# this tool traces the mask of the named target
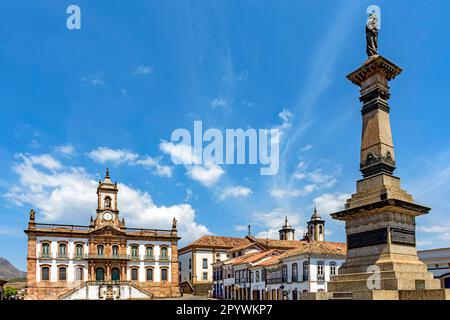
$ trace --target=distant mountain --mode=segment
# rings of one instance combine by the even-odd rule
[[[26,277],[26,273],[18,269],[11,263],[6,259],[1,257],[0,258],[0,279],[4,279],[7,280],[11,279],[24,278]]]

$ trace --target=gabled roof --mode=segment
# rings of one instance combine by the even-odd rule
[[[229,249],[240,246],[246,245],[251,243],[247,238],[231,237],[216,236],[210,235],[206,235],[196,240],[185,247],[178,250],[181,252],[185,251],[191,248],[212,248]]]
[[[308,254],[306,255],[315,254],[324,255],[326,254],[331,255],[335,255],[346,256],[347,251],[347,247],[345,243],[341,243],[322,241],[313,241],[307,242],[304,245],[297,248],[291,249],[279,256],[279,259],[283,259],[294,256]]]
[[[255,238],[258,243],[264,246],[269,249],[288,249],[300,247],[304,245],[308,241],[300,240],[279,240],[273,239]]]
[[[279,262],[280,264],[280,255],[275,255],[277,256],[273,256],[265,260],[258,262],[253,265],[253,267],[264,267],[278,264]]]

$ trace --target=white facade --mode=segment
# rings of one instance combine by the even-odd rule
[[[193,249],[184,252],[179,255],[180,270],[180,274],[181,282],[189,281],[202,282],[212,282],[213,278],[213,272],[212,263],[219,261],[223,261],[227,259],[227,250],[222,250],[203,248]]]
[[[95,254],[97,252],[89,253],[89,243],[88,239],[82,238],[38,237],[37,237],[36,244],[37,259],[36,266],[36,282],[41,282],[42,271],[42,267],[49,267],[49,282],[58,282],[58,270],[61,266],[66,268],[66,282],[76,282],[76,268],[83,268],[83,274],[82,281],[87,281],[89,272],[88,267],[88,259],[89,254]],[[171,259],[172,255],[170,242],[152,241],[127,241],[126,251],[128,256],[131,256],[131,247],[138,244],[138,258],[127,262],[126,279],[123,280],[131,281],[131,268],[138,268],[138,282],[146,282],[146,269],[150,267],[153,268],[153,282],[161,282],[161,268],[168,269],[167,275],[168,277],[167,281],[171,282]],[[151,246],[153,249],[154,260],[146,260],[146,246]],[[83,244],[83,254],[82,258],[76,257],[75,252],[76,244]],[[61,256],[58,251],[60,242],[66,244],[66,258]],[[42,244],[49,244],[48,258],[43,256],[43,251]],[[167,255],[166,259],[162,259],[161,254],[161,248],[167,248]]]

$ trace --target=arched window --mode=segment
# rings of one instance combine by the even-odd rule
[[[310,226],[310,228],[309,235],[311,239],[309,240],[314,240],[312,239],[313,235],[313,226]]]
[[[114,281],[120,281],[120,272],[118,268],[112,268],[111,271],[111,280]]]
[[[146,249],[146,258],[148,259],[152,259],[153,257],[153,247],[151,246],[147,246]]]
[[[330,263],[330,274],[332,275],[336,275],[336,266],[337,266],[336,262],[332,261]]]
[[[119,248],[117,245],[113,245],[112,248],[112,254],[115,258],[116,257],[118,256]]]
[[[104,269],[102,268],[97,268],[96,271],[96,281],[104,281]]]
[[[108,196],[106,196],[104,200],[105,208],[111,208],[111,198]]]
[[[323,232],[323,226],[321,225],[319,225],[319,234],[322,234]]]
[[[259,271],[256,271],[255,274],[255,279],[256,277],[255,282],[259,282],[260,280],[260,275]]]
[[[168,269],[166,268],[162,268],[161,271],[161,281],[167,281],[168,279]]]
[[[48,267],[42,267],[41,270],[41,280],[44,281],[49,281],[50,279],[50,268]]]
[[[322,261],[318,261],[317,264],[317,276],[318,280],[324,280],[324,262]]]
[[[146,280],[149,281],[153,281],[153,269],[151,268],[147,268],[146,271]]]
[[[292,282],[297,282],[298,280],[298,267],[297,263],[293,263],[292,266]]]
[[[67,271],[66,267],[59,267],[58,272],[58,280],[61,281],[66,281],[67,279]]]
[[[67,245],[64,243],[60,243],[58,247],[58,256],[61,258],[66,258],[67,256]]]
[[[75,271],[75,280],[78,281],[82,281],[83,279],[83,267],[77,267]]]
[[[50,244],[48,243],[42,243],[41,252],[41,256],[44,258],[49,258],[50,256]]]
[[[82,258],[83,254],[83,244],[76,244],[75,249],[75,257],[78,258]]]
[[[309,277],[309,263],[308,261],[304,261],[303,264],[303,281],[308,281]]]
[[[98,245],[97,248],[97,255],[99,256],[103,256],[104,254],[104,246],[102,245]]]
[[[136,268],[132,268],[131,271],[131,280],[133,281],[137,281],[138,279],[138,269]]]
[[[283,265],[282,268],[282,281],[283,283],[287,282],[288,269],[287,265]]]
[[[160,253],[161,257],[159,258],[167,259],[168,257],[168,251],[167,247],[161,247],[161,255]]]
[[[138,256],[138,247],[137,245],[133,245],[132,247],[131,245],[131,257],[133,258],[137,258]]]

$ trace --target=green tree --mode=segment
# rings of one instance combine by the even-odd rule
[[[17,289],[15,288],[9,287],[5,287],[3,291],[3,293],[4,297],[8,299],[9,298],[16,295],[17,293]]]

